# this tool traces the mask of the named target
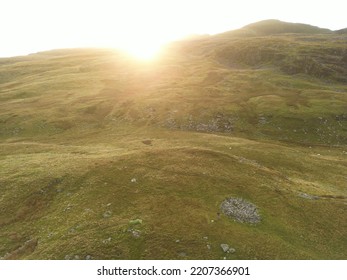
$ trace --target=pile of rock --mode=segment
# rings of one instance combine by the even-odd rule
[[[255,224],[260,222],[261,220],[257,207],[253,204],[244,200],[244,199],[240,198],[236,198],[230,197],[232,198],[228,198],[222,202],[220,208],[222,213],[238,222]]]

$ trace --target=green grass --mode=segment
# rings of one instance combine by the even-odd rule
[[[297,35],[256,38],[231,38],[228,34],[172,44],[161,57],[151,63],[140,62],[115,51],[98,49],[60,50],[9,59],[0,59],[0,256],[11,259],[84,259],[89,256],[94,259],[226,259],[346,259],[347,240],[346,189],[347,167],[347,137],[346,122],[347,86],[339,69],[326,70],[326,66],[344,55],[338,51],[332,59],[325,58],[321,69],[304,73],[294,55],[311,48],[314,61],[333,49],[340,51],[342,44],[334,34],[308,36],[322,41],[318,42]],[[257,205],[262,221],[256,225],[241,224],[219,214],[222,200],[230,196],[243,198]],[[272,49],[277,42],[277,54],[253,59],[254,51]],[[225,254],[220,247],[224,242],[237,250],[234,254]],[[241,51],[244,56],[242,62],[231,58]],[[293,62],[297,73],[289,73],[286,67]],[[322,69],[328,71],[322,80],[315,75]],[[292,43],[289,49],[284,42]],[[142,223],[132,223],[141,218]]]
[[[83,257],[90,255],[98,259],[172,259],[181,258],[180,253],[185,252],[187,258],[219,259],[225,256],[219,246],[222,242],[231,244],[238,252],[226,257],[243,259],[264,258],[297,259],[344,258],[346,242],[344,236],[346,224],[343,199],[333,197],[345,197],[344,178],[346,162],[340,149],[329,150],[320,148],[321,157],[310,149],[213,135],[154,131],[147,130],[143,133],[135,134],[122,140],[111,134],[104,138],[109,144],[97,144],[89,146],[48,144],[38,151],[35,144],[14,143],[7,145],[7,152],[2,154],[1,163],[3,167],[1,176],[3,189],[1,218],[2,230],[2,253],[12,251],[26,240],[37,238],[39,242],[35,250],[30,254],[17,257],[24,258],[63,259],[67,255]],[[237,223],[225,217],[218,219],[219,205],[226,196],[244,197],[259,206],[263,222],[256,226]],[[139,218],[144,222],[134,227],[142,232],[138,240],[129,233],[130,221]],[[310,200],[298,196],[302,192],[321,197],[317,200]],[[152,146],[146,146],[139,141],[144,138],[154,139]],[[20,235],[17,239],[4,241],[13,234]],[[103,215],[110,210],[109,218]],[[211,244],[211,250],[207,250],[207,244]],[[10,148],[17,150],[15,156]],[[27,154],[25,149],[30,149],[31,153]],[[136,184],[130,181],[136,177]],[[331,175],[325,177],[323,172]]]

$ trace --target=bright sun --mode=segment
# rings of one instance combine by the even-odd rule
[[[150,42],[141,43],[137,42],[132,42],[128,44],[124,44],[121,48],[122,49],[126,52],[140,60],[151,60],[155,58],[158,54],[160,50],[163,43],[154,41]]]
[[[345,18],[344,9],[336,9],[339,5],[326,5],[324,0],[320,5],[315,0],[315,12],[308,15],[307,11],[311,8],[313,1],[292,0],[285,1],[265,0],[261,1],[251,0],[240,1],[220,0],[102,0],[34,0],[30,1],[18,0],[0,0],[0,10],[5,12],[0,15],[0,26],[8,26],[2,30],[1,37],[0,56],[24,55],[29,53],[54,49],[90,47],[107,47],[121,49],[142,60],[149,60],[155,58],[163,44],[179,39],[192,34],[215,34],[238,28],[255,21],[272,18],[277,18],[281,20],[308,23],[324,27],[339,29],[345,28]],[[337,2],[342,0],[330,0],[330,2]],[[296,9],[299,4],[301,9]]]

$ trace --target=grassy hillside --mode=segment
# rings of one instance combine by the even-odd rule
[[[347,83],[346,36],[333,33],[319,34],[263,35],[254,37],[223,34],[173,43],[153,62],[141,62],[114,50],[94,49],[59,50],[0,60],[0,257],[7,259],[346,259],[347,209]],[[261,218],[258,224],[241,223],[225,215],[220,207],[224,200],[231,197],[240,198],[255,205]],[[236,250],[224,251],[220,244],[227,244]]]
[[[328,29],[321,28],[314,26],[306,24],[296,23],[285,22],[277,20],[264,20],[259,22],[253,23],[246,26],[241,29],[243,31],[249,32],[249,35],[263,36],[270,35],[274,35],[287,33],[296,34],[321,34],[332,33],[332,31]],[[241,30],[237,30],[238,33]]]

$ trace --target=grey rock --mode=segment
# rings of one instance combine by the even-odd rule
[[[236,251],[234,248],[230,247],[229,248],[228,253],[235,253]]]
[[[131,232],[133,237],[135,238],[139,238],[141,235],[141,231],[139,230],[132,230]]]
[[[258,119],[258,123],[262,125],[264,125],[268,123],[268,119],[267,121],[266,117],[262,116],[261,115]]]
[[[304,193],[300,192],[298,196],[302,198],[313,200],[319,199],[319,197],[314,195],[306,194],[308,193]]]
[[[245,223],[255,224],[260,222],[261,218],[255,205],[241,198],[234,198],[232,197],[227,199],[222,202],[220,208],[222,213],[238,222]]]
[[[103,240],[102,242],[103,244],[107,244],[111,242],[112,238],[110,237],[108,238]]]
[[[180,252],[177,254],[181,257],[186,257],[187,255],[188,254],[184,252]]]
[[[220,245],[224,253],[225,251],[225,253],[228,252],[229,248],[229,245],[227,244],[222,244]]]
[[[106,211],[103,215],[104,218],[107,218],[111,216],[112,214],[112,212],[110,211]]]

